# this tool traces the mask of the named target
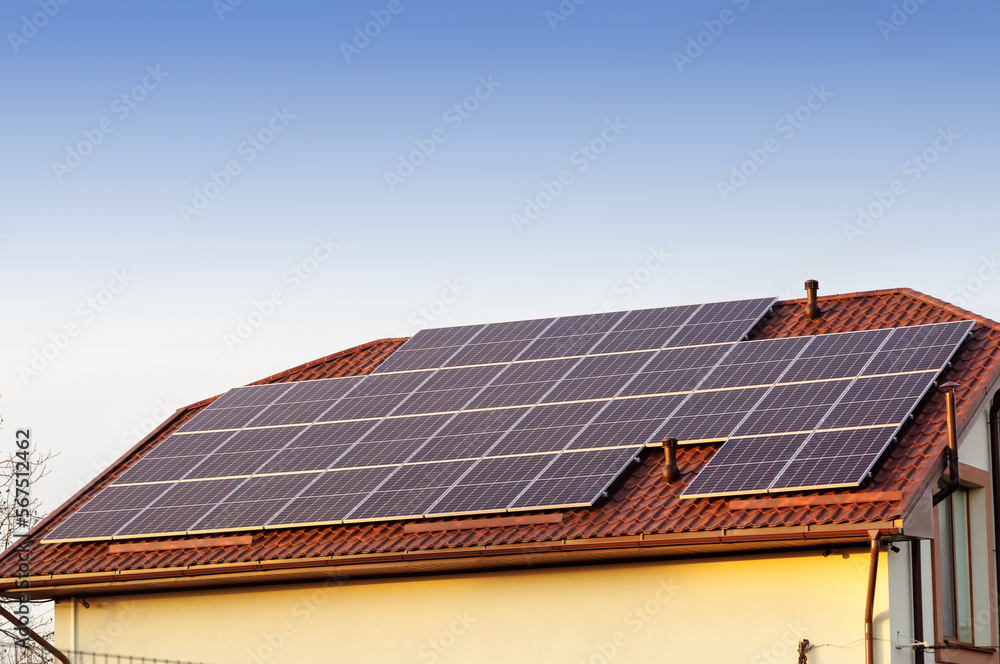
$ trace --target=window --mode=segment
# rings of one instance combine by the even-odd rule
[[[973,618],[972,550],[970,522],[970,502],[968,489],[960,488],[938,506],[941,608],[943,634],[945,638],[968,644],[974,643]]]

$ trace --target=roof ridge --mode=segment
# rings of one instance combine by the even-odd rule
[[[996,330],[1000,330],[1000,323],[984,316],[975,313],[946,301],[910,288],[901,288],[899,292],[919,301],[944,309],[956,315],[970,320],[974,320],[979,323]]]
[[[940,308],[957,316],[974,321],[992,329],[1000,331],[1000,322],[975,313],[951,303],[908,287],[898,287],[889,289],[881,289],[826,295],[817,297],[819,302],[889,296],[894,295],[904,295],[919,302]],[[775,304],[788,305],[806,303],[807,297],[784,300],[780,300]]]

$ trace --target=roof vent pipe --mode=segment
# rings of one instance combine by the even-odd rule
[[[817,319],[823,314],[817,303],[817,294],[819,283],[817,280],[807,280],[805,283],[805,289],[807,293],[807,300],[805,312],[808,319]]]
[[[680,475],[676,461],[677,440],[672,438],[665,438],[662,442],[664,453],[664,465],[662,473],[662,477],[667,484],[672,483],[680,479]]]
[[[955,397],[955,389],[960,384],[953,382],[947,382],[938,387],[945,392],[947,416],[947,430],[948,440],[947,463],[949,475],[947,485],[933,496],[932,504],[936,505],[951,495],[959,486],[960,482]]]

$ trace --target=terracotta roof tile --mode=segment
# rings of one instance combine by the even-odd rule
[[[680,500],[683,482],[665,487],[660,478],[662,460],[655,450],[644,451],[639,462],[612,487],[607,498],[588,508],[562,510],[562,522],[404,533],[405,521],[256,531],[250,546],[226,546],[156,551],[109,553],[107,542],[35,543],[31,559],[34,574],[62,574],[87,571],[175,568],[198,564],[302,558],[363,553],[428,551],[467,547],[629,535],[819,524],[843,524],[893,520],[902,516],[905,510],[940,473],[945,442],[943,396],[932,391],[875,470],[870,480],[856,490],[791,492],[785,497],[860,494],[856,503],[736,509],[727,498]],[[959,423],[967,421],[980,406],[1000,366],[1000,325],[914,291],[899,289],[819,298],[824,315],[816,321],[802,315],[804,300],[778,302],[750,336],[761,339],[970,319],[979,324],[942,377],[962,384],[958,402]],[[385,338],[310,362],[261,380],[254,384],[368,374],[406,340]],[[68,514],[195,414],[211,400],[189,406],[152,437],[36,528],[33,536],[39,540]],[[681,446],[677,461],[685,479],[691,479],[715,453],[719,445]],[[8,577],[15,571],[14,557],[0,559],[0,574]],[[902,500],[875,499],[887,491],[902,491]],[[184,537],[161,537],[146,541],[177,541]],[[448,521],[477,519],[482,517],[448,517]],[[540,510],[541,514],[556,514],[559,510]]]

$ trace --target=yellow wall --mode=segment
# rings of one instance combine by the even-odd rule
[[[713,662],[758,664],[797,661],[795,650],[799,640],[848,646],[819,648],[808,655],[810,664],[863,662],[863,615],[868,567],[867,550],[822,555],[816,551],[755,559],[713,559],[547,569],[469,575],[358,581],[266,588],[89,599],[90,609],[76,603],[76,649],[223,664],[309,662],[393,663],[419,662],[447,664],[454,662],[498,663]],[[896,630],[888,625],[887,559],[883,553],[876,606],[877,633],[885,639]],[[71,602],[63,601],[56,606],[56,645],[68,649],[71,637]],[[891,649],[881,642],[878,649],[888,657]]]

